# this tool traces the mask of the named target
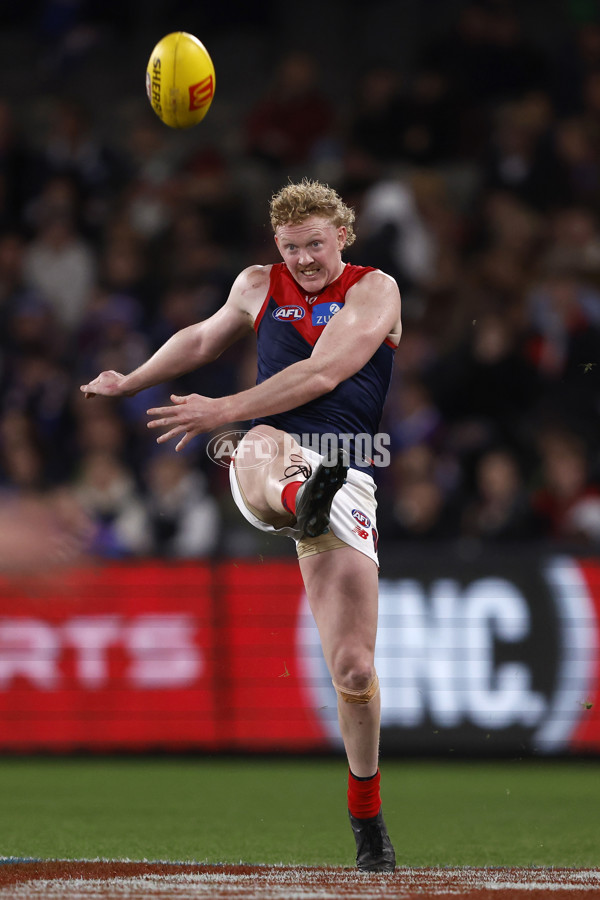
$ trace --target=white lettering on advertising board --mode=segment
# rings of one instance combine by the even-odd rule
[[[16,678],[23,678],[39,690],[53,690],[63,686],[64,678],[61,663],[65,650],[74,653],[75,678],[82,687],[91,690],[107,687],[110,681],[110,648],[119,646],[126,655],[125,687],[143,689],[184,687],[193,684],[203,672],[203,662],[200,649],[194,639],[196,628],[193,617],[185,614],[151,614],[125,619],[119,616],[78,616],[57,624],[31,618],[0,618],[0,690],[8,690]]]

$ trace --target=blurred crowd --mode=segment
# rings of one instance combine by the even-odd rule
[[[172,391],[224,395],[254,383],[254,341],[235,346],[208,368],[123,401],[85,400],[78,387],[106,368],[130,372],[176,330],[212,314],[225,300],[233,278],[245,264],[277,262],[266,213],[270,194],[289,178],[307,176],[329,181],[356,210],[358,239],[347,261],[380,267],[398,280],[403,298],[404,329],[382,429],[390,434],[392,463],[378,472],[380,533],[387,541],[548,542],[600,547],[600,17],[576,18],[552,54],[525,31],[516,3],[471,1],[460,7],[451,31],[422,46],[410,74],[388,63],[368,64],[347,86],[345,99],[331,98],[318,60],[303,50],[284,53],[263,96],[230,126],[227,141],[206,120],[201,142],[181,141],[144,108],[113,141],[100,134],[92,105],[59,93],[49,105],[46,128],[34,141],[8,96],[0,100],[0,486],[4,513],[17,501],[39,504],[49,533],[65,534],[65,552],[80,548],[102,558],[202,556],[286,551],[245,526],[230,502],[227,473],[206,456],[207,435],[182,454],[158,445],[146,427],[146,408],[163,403]]]

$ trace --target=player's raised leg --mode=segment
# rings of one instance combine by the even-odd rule
[[[235,471],[239,486],[247,504],[261,520],[276,527],[296,523],[303,535],[310,537],[321,535],[328,530],[331,504],[336,493],[344,483],[348,469],[344,451],[336,452],[332,459],[327,459],[313,469],[306,459],[299,444],[287,433],[266,425],[260,425],[250,430],[239,444],[235,456]]]
[[[377,567],[374,561],[351,547],[344,547],[301,558],[300,564],[309,602],[319,631],[324,655],[338,695],[338,716],[349,765],[348,802],[351,823],[357,843],[357,866],[364,871],[394,871],[395,856],[381,812],[378,762],[380,722],[380,695],[374,660],[378,607],[378,580]]]

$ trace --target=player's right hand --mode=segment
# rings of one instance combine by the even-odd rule
[[[128,394],[124,387],[125,376],[113,370],[109,370],[103,372],[88,384],[80,386],[80,390],[84,393],[86,400],[97,395],[112,397],[124,396]]]

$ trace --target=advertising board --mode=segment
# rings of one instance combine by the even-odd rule
[[[0,749],[4,751],[217,750],[282,752],[340,751],[336,697],[320,649],[319,638],[294,560],[256,562],[234,560],[221,563],[121,563],[66,572],[59,580],[44,582],[0,581]],[[382,749],[384,753],[550,754],[600,751],[600,563],[566,556],[535,557],[524,554],[514,558],[481,557],[467,562],[442,554],[432,561],[404,560],[397,573],[388,565],[380,581],[380,619],[376,655],[382,698]]]

